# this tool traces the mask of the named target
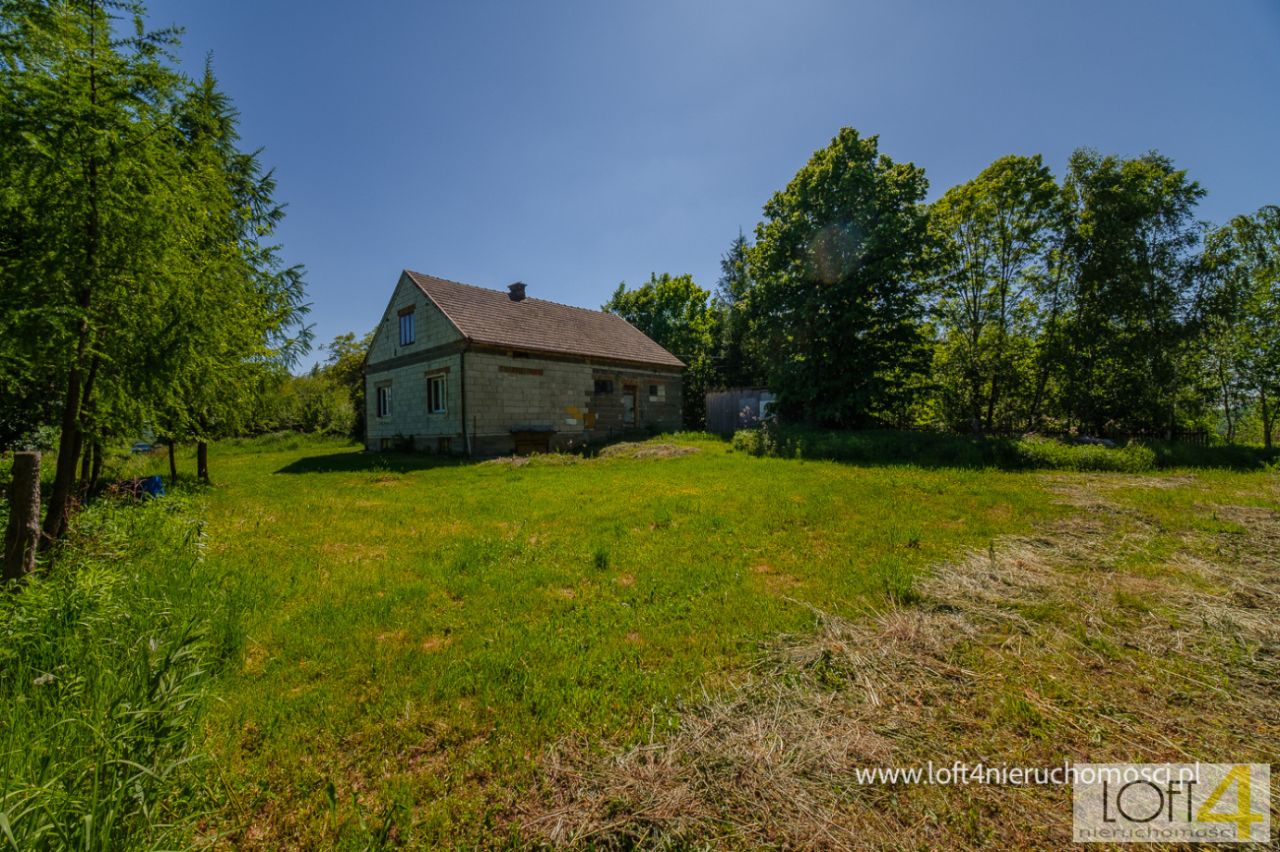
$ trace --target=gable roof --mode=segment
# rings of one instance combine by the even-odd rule
[[[405,269],[406,274],[445,315],[463,336],[474,342],[517,349],[673,367],[685,367],[681,361],[622,318],[614,314],[569,306],[530,297],[517,302],[510,299],[508,293],[447,280]]]

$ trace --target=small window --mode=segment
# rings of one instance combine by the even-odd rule
[[[414,309],[410,308],[401,312],[399,317],[400,339],[400,345],[403,346],[409,345],[415,342],[415,314]]]
[[[607,395],[613,393],[613,380],[596,379],[594,383],[594,393],[597,395]]]
[[[427,377],[427,407],[428,413],[436,414],[445,413],[447,409],[446,404],[446,386],[444,374],[436,374]]]
[[[380,439],[379,447],[381,451],[391,451],[394,447],[394,442],[392,438],[385,437]]]
[[[452,448],[452,437],[439,437],[437,440],[437,453],[442,454],[447,454],[451,452]]]
[[[389,386],[381,386],[376,389],[376,408],[378,417],[388,417],[391,413],[391,387]]]

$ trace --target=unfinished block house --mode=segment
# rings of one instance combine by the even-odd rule
[[[678,429],[681,423],[681,361],[617,315],[526,297],[524,283],[512,284],[504,293],[405,270],[400,277],[366,356],[366,443],[369,450],[409,449],[484,456],[564,449],[623,436]]]

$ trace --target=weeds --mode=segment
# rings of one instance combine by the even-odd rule
[[[731,446],[750,455],[787,458],[831,460],[859,464],[910,464],[924,467],[995,468],[1009,470],[1052,470],[1137,473],[1172,467],[1222,467],[1239,470],[1262,470],[1280,457],[1280,452],[1240,446],[1198,447],[1170,442],[1133,442],[1121,447],[1112,448],[1096,445],[1072,444],[1044,437],[967,437],[946,433],[912,432],[881,430],[849,431],[825,431],[775,425],[768,428],[736,432]]]
[[[185,498],[135,504],[100,502],[83,513],[51,576],[33,578],[23,589],[0,596],[0,840],[12,849],[144,849],[185,845],[192,823],[207,806],[208,792],[202,780],[196,731],[210,676],[239,646],[235,615],[204,584],[200,568],[199,526]]]

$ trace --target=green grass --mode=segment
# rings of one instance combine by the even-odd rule
[[[912,599],[912,578],[932,561],[1044,518],[1054,511],[1037,482],[1016,474],[902,467],[870,469],[749,457],[716,440],[685,438],[700,452],[672,459],[541,459],[528,465],[439,463],[413,456],[369,456],[338,442],[308,442],[297,447],[270,441],[212,448],[214,487],[205,497],[210,562],[234,576],[253,607],[242,666],[224,678],[209,729],[210,746],[234,779],[227,819],[283,842],[362,846],[390,820],[400,841],[478,840],[535,776],[535,760],[550,743],[570,735],[613,744],[631,742],[672,726],[682,700],[755,658],[763,641],[813,624],[801,602],[849,615]]]
[[[539,760],[553,744],[575,739],[596,750],[624,747],[674,729],[685,703],[726,686],[780,634],[813,630],[811,606],[847,618],[919,601],[915,581],[928,566],[1066,514],[1053,489],[1079,477],[993,470],[943,446],[914,466],[906,449],[896,465],[851,464],[754,456],[698,435],[676,439],[698,452],[673,458],[541,457],[521,466],[365,453],[345,442],[286,435],[214,445],[210,453],[214,487],[140,506],[95,506],[77,523],[79,555],[50,579],[7,601],[3,623],[12,648],[3,677],[6,813],[27,796],[49,814],[117,813],[118,849],[223,838],[239,849],[493,844],[511,836],[511,813],[538,782]],[[1259,484],[1272,474],[1204,471],[1185,487],[1154,489],[1124,474],[1095,474],[1112,496],[1176,530],[1195,523],[1217,533],[1235,528],[1201,509],[1213,500],[1270,506]],[[1051,722],[1011,689],[991,700],[993,715],[1028,738],[1052,738]],[[166,732],[147,741],[137,773],[94,739],[133,742],[125,708],[142,708]],[[33,681],[55,667],[92,685],[68,704],[48,701]],[[86,779],[105,766],[115,791],[102,807],[86,801]],[[1073,621],[1073,613],[1047,601],[1023,613],[1037,622]],[[1117,611],[1137,619],[1155,603],[1129,592],[1115,597]],[[1140,570],[1160,571],[1161,552],[1132,556]],[[48,769],[76,782],[43,794]],[[30,740],[51,756],[43,765],[18,747]],[[141,779],[147,814],[126,794]],[[173,686],[164,696],[138,691],[153,681]],[[142,469],[165,470],[164,457],[141,459]],[[1080,641],[1104,655],[1101,639],[1082,632]]]

